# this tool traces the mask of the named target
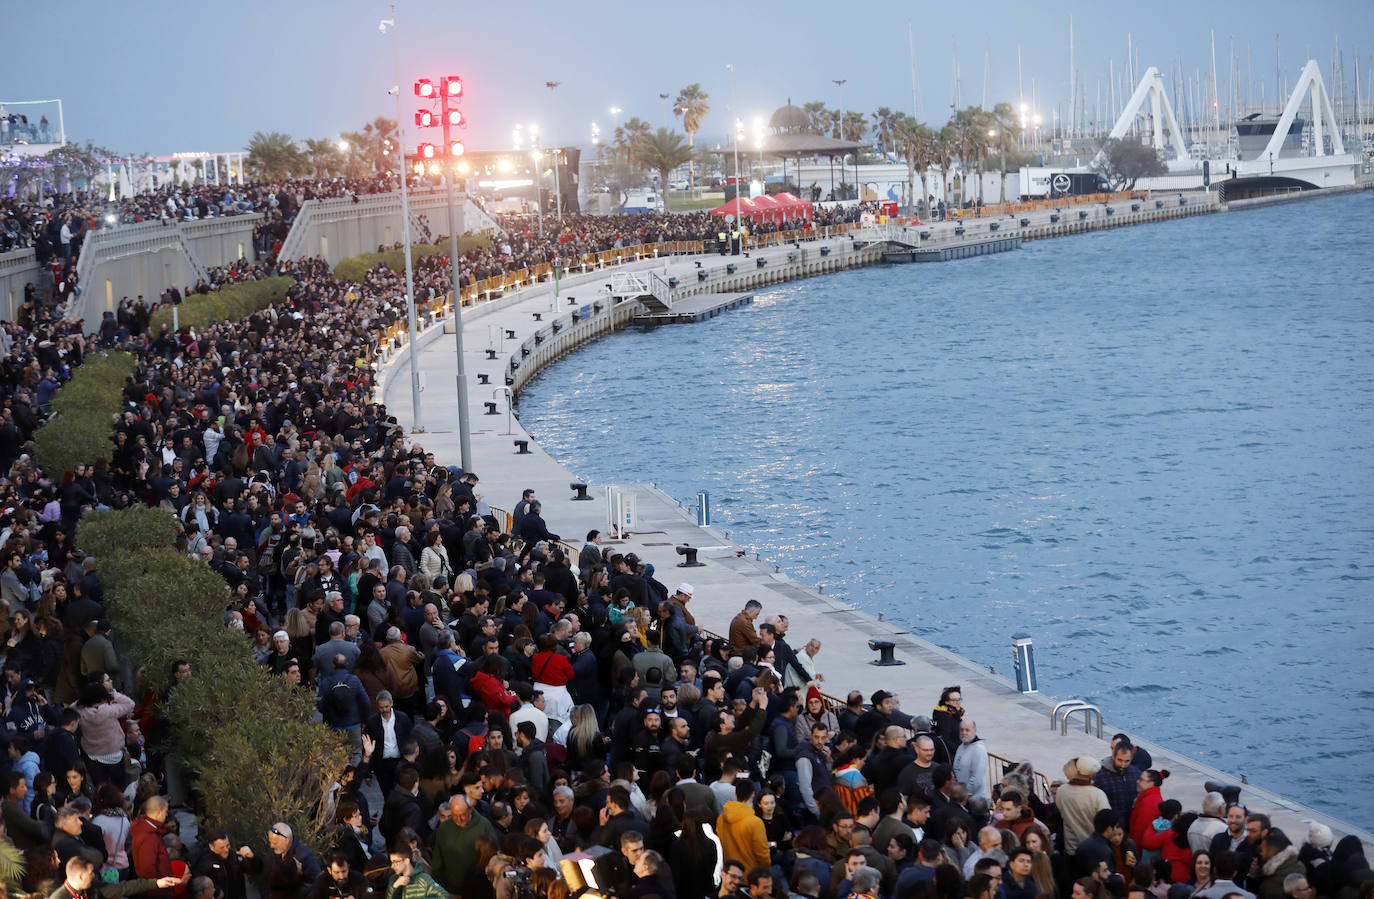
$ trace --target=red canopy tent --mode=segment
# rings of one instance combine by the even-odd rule
[[[752,220],[759,220],[759,211],[753,200],[746,198],[736,198],[710,211],[709,215],[716,216],[735,215],[737,222],[746,218]]]
[[[780,192],[772,198],[785,208],[787,217],[793,219],[800,218],[809,221],[813,215],[813,204],[797,197],[789,192]]]
[[[779,202],[773,197],[766,195],[757,196],[750,200],[759,211],[759,220],[773,222],[779,222],[788,217],[785,204]]]

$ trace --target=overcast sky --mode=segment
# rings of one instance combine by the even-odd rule
[[[973,3],[704,2],[677,4],[623,0],[559,3],[538,0],[418,3],[401,0],[396,13],[408,144],[415,144],[413,79],[453,73],[465,78],[466,143],[473,149],[508,147],[515,123],[535,124],[565,144],[589,145],[592,121],[612,132],[611,105],[658,125],[668,124],[668,107],[658,96],[700,81],[713,105],[698,139],[711,142],[727,131],[731,63],[735,64],[735,112],[749,122],[788,101],[840,103],[834,79],[845,79],[843,105],[869,114],[880,105],[912,111],[907,24],[913,28],[923,118],[938,126],[947,118],[951,97],[952,48],[957,44],[963,106],[983,101],[985,49],[990,47],[990,101],[1017,100],[1019,44],[1025,97],[1035,79],[1046,124],[1069,90],[1069,18],[1072,13],[1077,65],[1090,113],[1100,78],[1106,107],[1109,61],[1125,66],[1129,35],[1139,49],[1139,68],[1155,65],[1171,79],[1180,57],[1186,74],[1210,70],[1209,29],[1215,28],[1218,77],[1225,106],[1232,39],[1242,76],[1265,82],[1265,99],[1274,102],[1276,33],[1289,83],[1308,56],[1318,58],[1327,77],[1337,35],[1346,60],[1348,90],[1353,98],[1357,51],[1364,97],[1374,43],[1374,3],[1369,0],[1248,0],[1158,0],[1152,3],[1032,3],[995,0]],[[50,3],[2,0],[0,18],[7,41],[0,62],[0,100],[63,98],[67,135],[129,153],[224,152],[242,148],[253,131],[284,131],[297,138],[332,137],[379,116],[396,117],[392,40],[377,33],[390,5],[370,0],[237,0],[213,3],[155,0]]]

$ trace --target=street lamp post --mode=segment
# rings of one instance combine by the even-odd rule
[[[839,95],[839,132],[842,140],[844,136],[844,121],[843,86],[847,83],[847,79],[832,79],[832,82],[837,86]],[[856,179],[855,188],[857,197],[858,163],[858,158],[856,153]],[[844,178],[844,158],[842,155],[841,177]]]
[[[452,137],[452,129],[466,124],[458,105],[463,92],[462,79],[451,75],[440,78],[437,89],[429,79],[418,80],[414,85],[416,95],[430,101],[439,100],[443,140],[443,152],[439,154],[431,143],[420,144],[419,158],[435,158],[444,175],[448,223],[450,268],[456,359],[456,384],[461,468],[466,472],[472,470],[472,458],[469,419],[469,410],[463,341],[461,285],[458,266],[458,226],[455,193],[458,158],[464,154],[464,144]],[[418,125],[433,125],[432,117],[422,110],[416,114]],[[448,164],[440,163],[437,159],[446,159]]]
[[[739,128],[738,119],[735,119],[735,131],[733,151],[734,156],[736,217],[737,223],[741,218],[742,205],[740,201],[739,164]],[[735,77],[734,79],[735,70],[733,64],[726,64],[731,76],[729,114],[734,118],[733,109]]]
[[[542,151],[534,148],[531,152],[531,161],[534,167],[536,194],[536,206],[538,226],[538,233],[541,239],[544,237],[542,214],[542,170],[543,158]]]
[[[399,73],[399,57],[396,34],[394,4],[391,5],[392,18],[381,22],[378,29],[384,35],[389,27],[392,35],[394,72],[397,81],[392,91],[396,97],[398,137],[397,148],[399,173],[401,180],[402,229],[405,264],[405,295],[409,348],[409,371],[412,401],[412,431],[423,432],[417,352],[417,316],[413,290],[413,272],[404,135]],[[347,153],[348,142],[340,141],[340,149]]]
[[[561,149],[555,142],[554,153],[554,171],[555,177],[556,211],[560,224],[562,220],[560,171]],[[556,143],[557,121],[557,109],[556,98],[552,103],[553,125],[552,129],[554,138]],[[545,86],[551,90],[551,97],[554,97],[554,93],[561,83],[557,81],[546,81]]]
[[[461,309],[462,305],[458,261],[457,218],[455,194],[456,180],[456,157],[462,153],[462,145],[451,138],[451,127],[464,121],[460,114],[456,117],[450,112],[449,99],[456,101],[461,95],[461,82],[454,78],[442,80],[444,95],[442,123],[445,149],[450,157],[450,166],[445,175],[450,258],[450,270],[454,324],[456,365],[456,381],[459,421],[460,454],[461,466],[464,472],[472,471],[472,459]],[[457,83],[456,92],[451,86]]]
[[[535,167],[536,205],[539,237],[544,237],[542,213],[542,191],[543,163],[544,151],[540,145],[538,128],[536,124],[530,124],[529,129],[531,152],[531,160]]]
[[[1004,204],[1006,200],[1005,185],[1005,142],[1000,138],[998,129],[989,129],[989,137],[996,139],[999,150],[999,180],[1000,192],[999,205]],[[982,189],[981,176],[979,188],[981,198]]]
[[[763,120],[761,116],[754,116],[755,143],[758,151],[759,175],[761,183],[766,181],[766,176],[764,171],[763,150],[765,136],[764,131]],[[762,190],[766,195],[766,187]]]

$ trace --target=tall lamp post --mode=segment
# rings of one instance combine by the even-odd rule
[[[759,173],[759,180],[766,183],[766,176],[764,172],[763,149],[765,136],[763,120],[761,116],[754,116],[754,126],[755,144],[758,151]],[[766,196],[766,186],[762,191]],[[786,180],[784,176],[784,185]]]
[[[842,140],[844,136],[844,117],[845,113],[843,101],[843,86],[847,83],[847,79],[832,79],[832,82],[837,86],[839,94],[839,132]],[[855,186],[856,198],[858,195],[858,187],[857,183],[858,177],[858,160],[856,155],[856,179]],[[843,180],[844,174],[844,158],[842,155],[841,177]]]
[[[544,151],[540,145],[538,128],[537,124],[531,124],[528,130],[531,148],[531,161],[535,168],[534,177],[536,189],[536,207],[538,226],[538,233],[541,239],[544,235],[543,222],[542,191],[543,163]]]
[[[739,164],[739,121],[735,119],[735,133],[733,150],[735,173],[735,188],[736,218],[737,222],[742,219],[742,205],[740,201]],[[726,68],[730,71],[730,95],[729,114],[734,118],[733,107],[734,100],[735,72],[733,64],[727,64]]]
[[[998,129],[990,129],[988,133],[989,137],[995,140],[998,146],[999,152],[999,176],[1000,192],[999,205],[1006,203],[1005,180],[1006,171],[1005,160],[1005,143],[1000,137]],[[980,176],[979,192],[981,198],[982,190],[981,177]]]
[[[453,137],[452,129],[465,125],[465,120],[457,105],[461,99],[463,88],[461,78],[449,75],[441,78],[437,87],[428,79],[421,79],[414,84],[415,94],[423,99],[440,101],[440,121],[443,137],[442,155],[448,160],[444,172],[446,189],[456,361],[456,374],[461,466],[464,472],[472,471],[472,459],[461,309],[462,304],[458,265],[457,220],[455,189],[457,160],[463,155],[465,148],[461,141]],[[440,155],[432,144],[424,143],[419,146],[420,159],[433,158]],[[432,115],[423,110],[416,114],[417,126],[434,125]]]
[[[554,154],[554,163],[556,206],[556,211],[560,224],[562,220],[560,175],[561,149],[556,143],[557,121],[557,103],[555,98],[552,103],[553,116],[552,135],[555,141]],[[545,86],[551,90],[551,97],[554,97],[554,93],[561,83],[557,81],[546,81]]]
[[[401,180],[402,225],[405,264],[405,296],[409,347],[409,367],[412,401],[412,431],[423,432],[417,352],[417,316],[413,290],[413,273],[406,165],[404,145],[404,123],[400,91],[399,62],[395,22],[394,4],[391,5],[392,18],[379,22],[379,32],[384,36],[389,28],[392,36],[394,72],[397,81],[390,92],[396,97],[397,113],[397,126],[400,131],[396,147],[398,156],[397,165]],[[340,141],[340,150],[347,152],[348,142]],[[390,146],[383,148],[389,156]]]

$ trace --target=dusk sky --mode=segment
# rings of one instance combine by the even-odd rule
[[[1251,72],[1274,103],[1276,32],[1289,85],[1308,56],[1318,59],[1329,80],[1331,53],[1339,36],[1352,100],[1358,52],[1362,95],[1368,98],[1370,54],[1374,49],[1374,4],[1368,0],[1215,2],[1171,0],[1148,4],[986,2],[857,4],[796,0],[786,3],[537,2],[419,3],[402,0],[396,10],[407,143],[415,144],[413,79],[455,73],[465,78],[466,143],[473,149],[508,147],[515,123],[537,124],[546,141],[589,146],[592,121],[611,134],[613,105],[658,125],[668,124],[668,105],[658,97],[699,81],[712,99],[699,141],[713,142],[726,133],[731,81],[726,64],[735,64],[735,110],[747,123],[790,100],[840,104],[834,79],[845,78],[844,107],[870,113],[881,104],[912,112],[907,23],[913,26],[923,119],[937,126],[949,115],[952,46],[957,43],[963,106],[983,99],[985,47],[991,50],[990,100],[1018,99],[1017,47],[1027,101],[1035,79],[1046,124],[1069,89],[1069,15],[1073,16],[1077,63],[1089,113],[1096,101],[1099,77],[1107,106],[1109,59],[1125,66],[1129,33],[1139,50],[1139,69],[1155,64],[1170,80],[1179,57],[1188,76],[1210,69],[1209,28],[1215,28],[1218,77],[1225,106],[1232,39],[1242,80]],[[336,136],[378,116],[395,117],[392,40],[377,33],[390,5],[372,0],[246,0],[209,4],[148,0],[51,4],[7,0],[2,7],[6,49],[0,68],[0,101],[63,98],[68,136],[128,154],[240,150],[254,131],[283,131],[298,139]],[[553,93],[544,82],[562,82]]]

